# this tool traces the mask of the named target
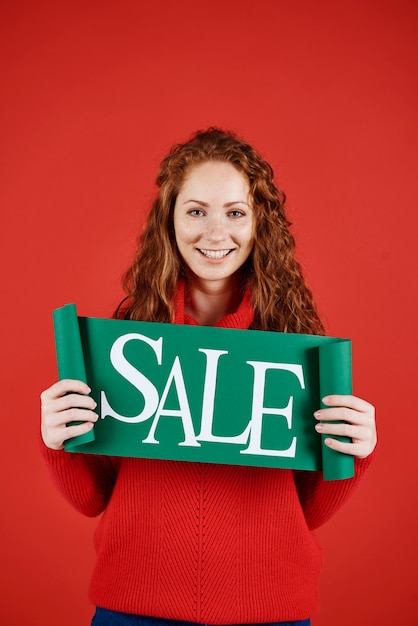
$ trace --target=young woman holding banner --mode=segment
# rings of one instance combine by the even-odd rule
[[[331,395],[323,400],[328,408],[315,412],[311,426],[326,436],[325,445],[355,457],[355,477],[343,481],[324,481],[320,473],[263,468],[69,454],[63,448],[65,440],[91,430],[98,417],[87,385],[79,381],[61,380],[42,393],[42,421],[43,453],[54,481],[66,499],[82,513],[91,517],[103,513],[96,535],[97,560],[89,595],[97,608],[92,625],[201,624],[306,624],[318,610],[318,582],[323,558],[312,530],[324,523],[347,501],[367,470],[376,442],[374,410],[370,404],[353,396]],[[115,316],[135,320],[324,335],[324,330],[294,254],[294,242],[284,210],[285,196],[273,183],[273,170],[250,145],[230,133],[211,128],[174,147],[162,163],[157,178],[158,190],[134,260],[123,281],[128,295],[118,308]],[[334,436],[347,435],[352,442],[340,442]],[[83,423],[66,427],[74,419]]]

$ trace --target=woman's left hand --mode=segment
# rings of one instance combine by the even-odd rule
[[[328,407],[319,410],[314,413],[315,418],[320,421],[314,428],[323,435],[328,435],[332,437],[325,437],[324,443],[329,447],[344,454],[349,454],[359,458],[364,458],[371,454],[376,445],[377,439],[375,420],[375,409],[371,404],[357,397],[349,395],[329,395],[321,400]],[[351,442],[343,442],[333,438],[332,436],[343,436],[351,438]]]

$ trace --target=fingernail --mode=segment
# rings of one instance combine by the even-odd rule
[[[322,423],[318,423],[320,424],[316,424],[315,427],[316,431],[321,431],[323,430],[323,426]]]
[[[319,410],[318,410],[314,412],[314,417],[318,419],[319,419],[321,415],[321,411]]]
[[[325,404],[326,404],[330,402],[330,397],[328,396],[324,396],[326,397],[322,398],[322,402]]]

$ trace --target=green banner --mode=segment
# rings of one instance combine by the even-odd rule
[[[351,394],[351,344],[349,340],[318,336],[79,317],[74,304],[55,309],[53,314],[59,378],[79,379],[89,383],[100,417],[91,432],[66,442],[66,451],[109,455],[322,471],[326,480],[350,478],[354,471],[353,457],[339,453],[326,447],[314,429],[315,420],[313,414],[321,405],[321,398],[332,393]]]

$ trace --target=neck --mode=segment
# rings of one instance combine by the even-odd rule
[[[218,281],[186,281],[185,312],[194,318],[199,325],[208,326],[213,326],[220,320],[227,315],[237,310],[242,298],[241,281],[238,274],[227,282],[221,283]]]

